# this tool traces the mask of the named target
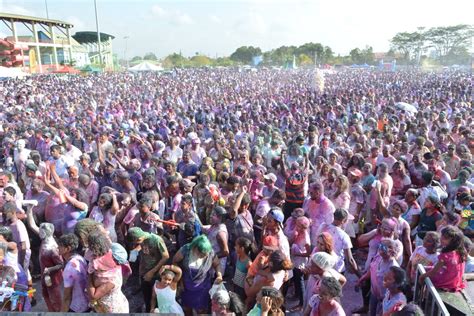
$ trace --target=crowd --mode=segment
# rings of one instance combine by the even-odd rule
[[[361,307],[355,312],[373,315],[409,315],[417,312],[411,294],[418,263],[427,267],[420,279],[430,278],[438,290],[462,291],[474,266],[473,164],[472,76],[463,72],[423,73],[415,71],[383,72],[368,70],[345,70],[315,76],[314,70],[241,72],[229,69],[188,69],[165,74],[133,74],[121,73],[66,77],[44,76],[0,82],[0,138],[1,142],[0,201],[0,281],[32,288],[34,279],[41,279],[41,292],[24,299],[24,310],[29,310],[36,297],[43,296],[49,312],[88,312],[127,313],[131,310],[123,289],[129,279],[139,279],[139,292],[144,301],[143,312],[158,313],[233,315],[282,315],[288,310],[306,315],[345,315],[341,294],[349,274],[357,275]]]

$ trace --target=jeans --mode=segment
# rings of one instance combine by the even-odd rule
[[[149,313],[150,311],[151,305],[151,301],[153,290],[154,285],[155,283],[155,279],[151,280],[150,282],[146,281],[142,278],[141,279],[141,288],[143,296],[143,298],[145,302],[146,309],[146,313]]]
[[[295,295],[298,299],[299,301],[299,305],[303,306],[304,298],[305,287],[304,276],[303,272],[299,269],[294,267],[293,272],[293,282],[295,290]]]

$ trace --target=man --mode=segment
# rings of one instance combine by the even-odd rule
[[[434,180],[438,181],[443,187],[445,189],[446,189],[448,184],[451,180],[451,178],[449,174],[440,167],[438,162],[434,159],[433,155],[429,153],[430,154],[425,154],[425,158],[427,155],[429,159],[427,160],[428,170],[433,173],[434,177]]]
[[[134,248],[132,251],[136,251],[135,249],[140,249],[139,275],[141,282],[141,288],[147,311],[150,310],[151,301],[154,285],[159,276],[159,272],[162,266],[165,264],[169,257],[169,253],[163,240],[160,236],[144,232],[143,230],[137,227],[129,228],[128,237]]]
[[[302,207],[305,197],[305,186],[307,189],[308,169],[308,157],[306,154],[305,157],[304,165],[301,169],[298,162],[292,162],[290,170],[287,170],[285,162],[286,160],[286,153],[282,153],[282,157],[280,161],[280,167],[285,178],[285,188],[286,200],[285,205],[283,210],[285,215],[285,219],[289,218],[294,209]]]
[[[390,146],[388,145],[384,145],[382,150],[382,154],[377,157],[376,162],[377,167],[382,163],[383,163],[387,164],[388,168],[388,169],[391,173],[392,169],[392,168],[396,161],[397,161],[395,157],[393,157],[390,153]]]
[[[68,165],[67,160],[61,153],[61,147],[58,145],[55,145],[51,146],[50,150],[51,160],[50,158],[51,163],[55,164],[55,168],[57,175],[61,178],[66,179],[68,178],[68,174],[67,170],[69,166]]]
[[[169,142],[169,146],[165,148],[165,150],[168,154],[168,160],[174,163],[174,164],[178,164],[179,159],[180,161],[183,155],[183,150],[178,146],[179,144],[179,139],[176,137],[172,137]]]
[[[334,220],[332,224],[325,224],[321,225],[318,235],[322,232],[326,232],[330,234],[333,238],[334,246],[334,251],[337,255],[338,259],[334,267],[335,270],[341,273],[344,273],[346,269],[346,264],[351,267],[351,272],[358,274],[358,267],[352,255],[352,243],[350,238],[348,234],[343,229],[347,222],[349,214],[346,210],[342,209],[336,209],[334,213]]]
[[[72,234],[67,234],[60,237],[58,241],[59,254],[60,254],[66,263],[63,271],[64,291],[61,312],[71,312],[80,313],[89,312],[89,300],[86,293],[87,281],[87,261],[80,255],[76,253],[79,245],[79,241],[76,235]]]
[[[196,163],[197,166],[201,165],[202,159],[206,157],[206,151],[200,146],[201,142],[199,138],[193,138],[191,141],[191,148],[188,150],[190,151],[192,160]]]
[[[449,146],[448,144],[448,152],[443,154],[442,153],[442,158],[446,166],[444,171],[448,172],[452,179],[456,178],[460,169],[460,162],[461,160],[455,151],[456,147],[454,144],[450,144]]]
[[[345,227],[345,230],[351,238],[355,238],[357,233],[359,233],[359,227],[358,223],[362,216],[363,216],[362,212],[364,207],[367,196],[366,192],[363,188],[361,182],[362,172],[358,169],[354,169],[348,172],[348,178],[351,184],[350,193],[351,198],[348,210],[350,215],[352,215],[353,219],[349,219]]]
[[[326,224],[332,223],[334,219],[333,215],[335,210],[335,206],[324,194],[324,187],[321,182],[316,182],[311,184],[309,191],[310,196],[306,198],[303,204],[303,209],[308,216],[312,221],[310,233],[311,239],[311,243],[313,247],[316,245],[317,239],[317,233],[320,225],[325,223]]]
[[[187,151],[183,153],[183,157],[182,161],[179,162],[177,166],[177,171],[181,174],[183,178],[186,178],[190,180],[193,180],[197,178],[197,173],[199,169],[198,165],[191,159],[191,152]]]

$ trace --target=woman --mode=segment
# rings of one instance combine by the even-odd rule
[[[308,284],[306,288],[306,293],[307,302],[309,303],[311,298],[315,295],[320,294],[321,282],[324,277],[332,277],[336,279],[342,286],[346,283],[346,278],[335,270],[333,268],[336,262],[336,258],[333,256],[325,252],[318,252],[312,255],[309,265],[306,270],[308,274],[315,276],[315,283],[311,286]],[[308,308],[309,304],[305,304],[306,307],[304,315],[309,315]]]
[[[129,313],[129,305],[127,299],[121,290],[122,284],[122,268],[114,261],[111,248],[112,245],[109,238],[102,232],[94,232],[88,236],[88,249],[92,255],[88,268],[89,278],[87,290],[91,300],[91,304],[96,312],[101,313]]]
[[[392,171],[391,176],[393,180],[393,183],[392,196],[396,196],[399,197],[403,196],[411,184],[411,180],[406,170],[404,164],[400,161],[396,161],[392,167]]]
[[[228,238],[228,233],[226,225],[224,223],[227,214],[226,210],[222,207],[216,206],[211,214],[210,220],[211,226],[204,226],[203,229],[205,231],[208,238],[211,243],[215,255],[219,258],[221,271],[225,271],[227,262],[227,256],[229,255]]]
[[[319,295],[314,295],[311,299],[309,303],[309,307],[311,311],[311,316],[344,316],[346,315],[342,307],[338,301],[342,294],[342,289],[341,285],[335,278],[331,277],[323,277],[321,281],[321,287],[320,285]]]
[[[333,168],[330,168],[327,178],[323,181],[323,183],[325,190],[326,196],[330,197],[334,196],[333,195],[337,190],[336,184],[336,180],[338,176],[338,172],[337,169]]]
[[[364,166],[365,162],[365,160],[361,154],[354,154],[351,158],[347,167],[347,173],[348,173],[357,169],[360,170],[362,170]]]
[[[117,201],[117,196],[118,192],[111,193],[103,193],[99,196],[98,203],[92,210],[89,217],[93,219],[97,222],[103,224],[104,228],[108,231],[110,239],[114,242],[118,241],[117,240],[117,234],[115,228],[115,222],[116,216],[119,210],[119,205]]]
[[[421,154],[419,153],[415,153],[417,154],[414,154],[412,159],[412,163],[410,164],[408,169],[410,174],[411,180],[414,186],[418,187],[422,185],[423,185],[424,181],[423,182],[422,176],[424,172],[428,171],[428,169],[427,165],[422,162],[421,161]]]
[[[409,223],[411,230],[414,233],[415,230],[418,225],[420,217],[421,211],[421,209],[417,201],[419,194],[418,190],[411,188],[413,189],[408,189],[406,193],[405,194],[405,199],[404,199],[407,205],[407,210],[403,213],[402,217]]]
[[[217,175],[216,171],[214,168],[214,164],[213,160],[209,157],[204,157],[206,158],[203,158],[200,169],[200,173],[201,175],[203,174],[208,175],[211,181],[214,182],[216,181]]]
[[[4,264],[5,258],[7,251],[8,247],[7,243],[6,243],[2,241],[0,243],[0,284],[3,284],[5,282],[7,287],[11,287],[15,282],[16,284],[17,277],[16,273],[12,267]],[[8,306],[2,306],[2,310],[8,310]]]
[[[256,303],[254,307],[248,312],[247,316],[281,316],[285,315],[281,308],[284,302],[284,297],[279,290],[272,287],[262,287],[256,298]]]
[[[222,283],[222,274],[220,268],[220,262],[212,249],[212,245],[206,236],[202,235],[193,239],[191,243],[184,245],[176,254],[173,259],[173,264],[177,264],[181,263],[181,267],[183,272],[183,291],[181,295],[182,305],[186,315],[192,315],[194,309],[199,313],[207,313],[209,309],[209,304],[210,300],[209,291],[212,285],[211,279],[215,273],[216,276],[215,283]]]
[[[273,252],[270,256],[268,266],[258,271],[256,276],[253,280],[253,284],[245,289],[247,297],[247,306],[251,305],[251,303],[255,300],[258,293],[264,286],[269,286],[274,288],[278,290],[282,287],[283,283],[288,279],[288,271],[293,268],[291,261],[280,251],[278,250]]]
[[[428,198],[426,199],[424,207],[420,215],[420,219],[417,231],[416,244],[418,246],[422,245],[422,242],[425,236],[426,232],[431,231],[436,231],[441,224],[442,223],[444,207],[436,196],[428,196]]]
[[[336,191],[333,196],[332,201],[336,209],[341,208],[347,210],[349,209],[350,201],[349,186],[349,182],[347,177],[343,175],[339,175],[336,179],[335,183]]]

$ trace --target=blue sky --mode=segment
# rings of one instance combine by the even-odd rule
[[[389,49],[389,39],[399,31],[414,31],[419,26],[442,26],[462,23],[473,24],[474,0],[452,0],[448,1],[434,0],[399,0],[395,1],[373,0],[209,0],[97,0],[101,31],[116,36],[113,43],[115,52],[122,58],[125,54],[125,36],[130,37],[127,41],[127,57],[153,52],[160,57],[180,51],[187,56],[193,55],[197,52],[214,57],[231,54],[238,46],[251,45],[267,50],[284,45],[300,45],[306,42],[319,42],[332,48],[336,53],[347,54],[352,48],[372,45],[375,51],[385,51]],[[74,31],[95,30],[94,0],[47,0],[50,18],[64,20],[74,24]],[[0,11],[4,12],[46,17],[45,0],[0,0]],[[0,27],[0,36],[5,36],[8,32],[2,23]]]

